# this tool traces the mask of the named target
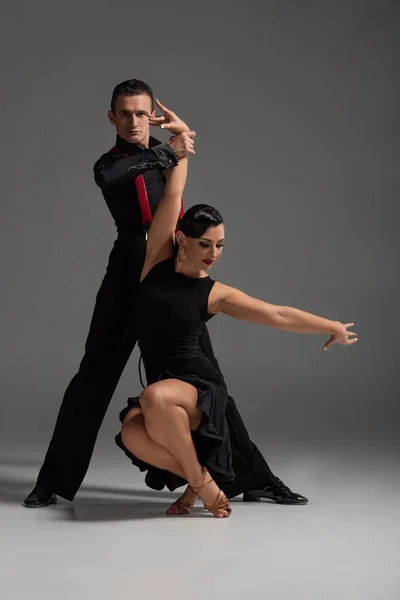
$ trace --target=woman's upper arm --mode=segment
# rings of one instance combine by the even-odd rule
[[[162,249],[157,251],[155,248],[152,252],[152,249],[147,246],[145,259],[140,277],[140,281],[142,281],[154,266],[160,262],[169,258],[173,257],[173,240],[171,237],[171,243],[166,245]]]
[[[273,327],[277,325],[279,318],[279,306],[268,303],[252,297],[237,289],[217,282],[210,293],[209,306],[210,313],[222,313],[237,319],[249,322],[265,324]]]
[[[182,196],[185,185],[187,174],[187,166],[188,160],[186,156],[180,159],[179,164],[168,172],[164,194],[159,203],[152,220],[148,234],[145,267],[149,270],[158,262],[173,255],[173,247],[177,223],[182,205]]]

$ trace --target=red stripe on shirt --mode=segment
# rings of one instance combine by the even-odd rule
[[[148,225],[152,220],[152,214],[149,203],[148,198],[146,186],[143,175],[140,175],[135,178],[136,191],[137,190],[142,219],[143,224]],[[121,154],[124,156],[129,156],[121,151],[116,147],[114,147],[108,151],[111,152],[116,152]],[[184,207],[183,198],[182,198],[180,211],[179,215],[179,219],[181,219],[184,213]]]
[[[148,225],[152,220],[152,214],[149,203],[148,198],[146,187],[143,175],[140,175],[135,178],[135,183],[138,196],[139,203],[142,216],[142,221],[144,225]]]

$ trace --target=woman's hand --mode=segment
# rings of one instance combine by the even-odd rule
[[[149,116],[149,124],[152,126],[157,126],[162,129],[166,129],[175,135],[179,134],[183,132],[189,132],[190,129],[183,120],[178,117],[175,113],[171,111],[160,103],[158,99],[156,99],[155,102],[160,109],[164,114],[160,116],[153,115]]]
[[[339,329],[337,334],[333,334],[330,338],[324,345],[323,349],[325,351],[332,345],[336,343],[343,345],[352,345],[358,341],[357,335],[355,332],[350,331],[346,330],[350,327],[354,326],[354,323],[349,323],[345,324],[339,323]]]
[[[177,157],[179,159],[188,155],[189,154],[195,155],[196,153],[194,150],[194,139],[196,135],[196,132],[183,132],[173,136],[166,142],[170,145]]]

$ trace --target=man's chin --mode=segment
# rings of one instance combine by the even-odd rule
[[[129,143],[140,144],[144,145],[145,141],[145,139],[142,134],[124,134],[123,139]]]

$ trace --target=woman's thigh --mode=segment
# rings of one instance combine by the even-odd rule
[[[140,403],[145,415],[147,408],[166,408],[169,406],[177,406],[185,409],[189,417],[190,425],[190,429],[197,429],[202,417],[202,412],[197,408],[198,394],[197,389],[192,385],[178,379],[167,379],[149,385],[142,393],[140,397]]]

